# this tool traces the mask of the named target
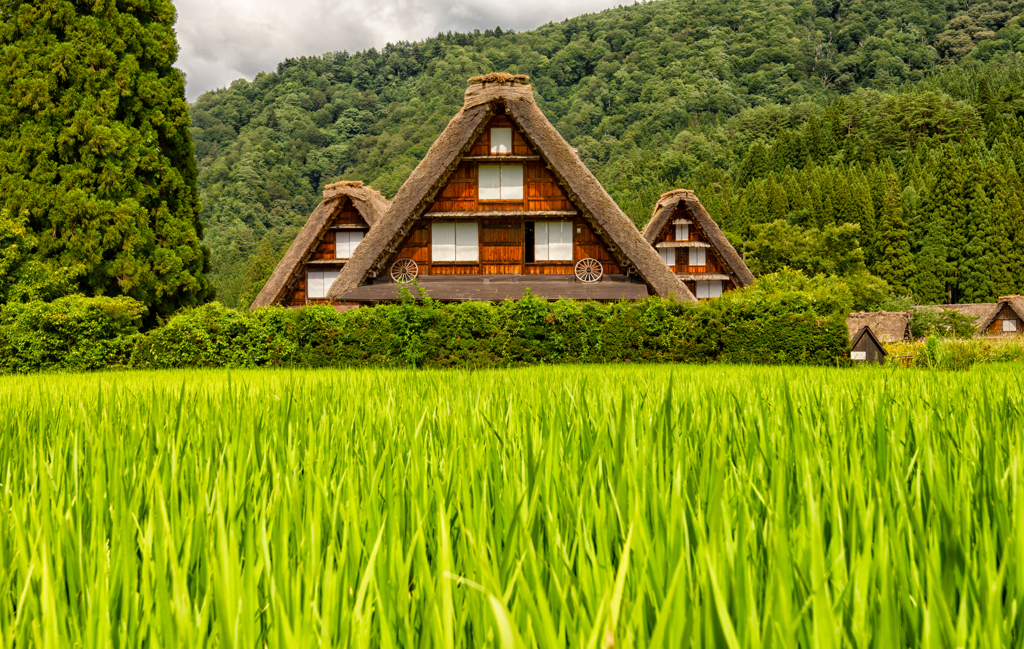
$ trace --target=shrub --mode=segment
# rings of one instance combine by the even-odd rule
[[[47,370],[83,371],[127,366],[133,349],[138,340],[141,321],[147,310],[142,303],[128,297],[88,297],[72,295],[49,302],[10,303],[0,307],[0,371],[10,373],[33,372]]]

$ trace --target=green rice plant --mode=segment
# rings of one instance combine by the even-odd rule
[[[477,372],[432,370],[174,371],[0,378],[0,646],[423,647],[795,647],[1020,646],[1024,641],[1024,414],[1024,367],[984,366],[954,374],[879,368],[871,373],[828,368],[618,365],[541,367]]]

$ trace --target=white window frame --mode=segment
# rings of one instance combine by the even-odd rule
[[[436,222],[432,224],[431,239],[431,259],[433,263],[470,262],[479,262],[479,227],[477,222],[472,222]]]
[[[350,259],[356,248],[362,240],[365,233],[361,230],[340,230],[335,232],[335,258],[340,259]]]
[[[509,154],[513,153],[513,142],[512,129],[509,127],[496,127],[490,129],[490,151],[491,155]]]
[[[1002,322],[1002,331],[1008,333],[1017,332],[1018,328],[1016,319],[1004,319]]]
[[[703,248],[690,248],[688,255],[688,266],[707,266],[707,259],[706,250]],[[699,260],[695,259],[699,256]]]
[[[339,271],[311,271],[307,271],[306,294],[307,299],[322,299],[326,298],[332,285],[339,275]]]
[[[481,164],[478,168],[478,200],[483,201],[510,200],[522,200],[524,196],[524,167],[520,164],[501,165],[495,164]]]
[[[536,221],[534,228],[534,262],[573,261],[574,255],[573,221]]]
[[[675,224],[675,241],[689,241],[689,224]]]
[[[722,297],[724,281],[720,280],[700,280],[696,282],[696,297],[699,299],[708,299]]]
[[[673,267],[676,263],[676,248],[658,248],[659,255],[666,264]]]

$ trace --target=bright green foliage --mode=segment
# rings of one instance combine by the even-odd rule
[[[1024,396],[1020,366],[977,368],[969,373],[863,369],[590,366],[477,372],[411,371],[168,372],[0,379],[0,466],[4,467],[0,506],[0,642],[3,646],[328,647],[1004,647],[1022,642],[1024,595]]]
[[[157,314],[169,314],[181,306],[201,303],[212,294],[205,276],[196,175],[183,75],[172,67],[178,54],[173,29],[175,10],[169,0],[101,0],[93,2],[3,0],[0,9],[0,209],[26,228],[26,268],[0,297],[0,301],[37,297],[48,299],[73,291],[109,296],[126,295],[142,301]]]
[[[108,299],[67,298],[50,304],[11,304],[0,309],[0,372],[101,369],[107,366],[149,369],[195,367],[429,367],[480,368],[562,363],[638,362],[729,362],[833,365],[844,362],[849,345],[844,319],[857,297],[845,283],[834,278],[809,278],[792,271],[768,276],[753,286],[695,306],[656,298],[610,304],[565,300],[551,303],[533,296],[516,302],[448,304],[415,300],[340,313],[325,305],[297,310],[274,307],[244,313],[215,303],[182,312],[165,325],[140,334],[123,315],[139,305],[126,298],[114,312]]]
[[[937,337],[942,338],[958,338],[962,339],[971,338],[978,332],[978,325],[974,318],[954,310],[942,309],[915,309],[911,321],[911,331],[915,338]]]

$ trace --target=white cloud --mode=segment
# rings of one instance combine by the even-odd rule
[[[380,48],[391,42],[420,40],[446,31],[461,32],[497,27],[525,31],[546,23],[615,6],[623,0],[565,0],[558,2],[543,0],[522,0],[498,3],[491,0],[366,0],[292,0],[288,2],[269,0],[174,0],[179,14],[176,28],[180,47],[178,66],[187,73],[187,96],[191,101],[208,90],[226,86],[238,78],[252,79],[259,71],[271,71],[286,58],[346,50],[352,53],[372,47]]]

